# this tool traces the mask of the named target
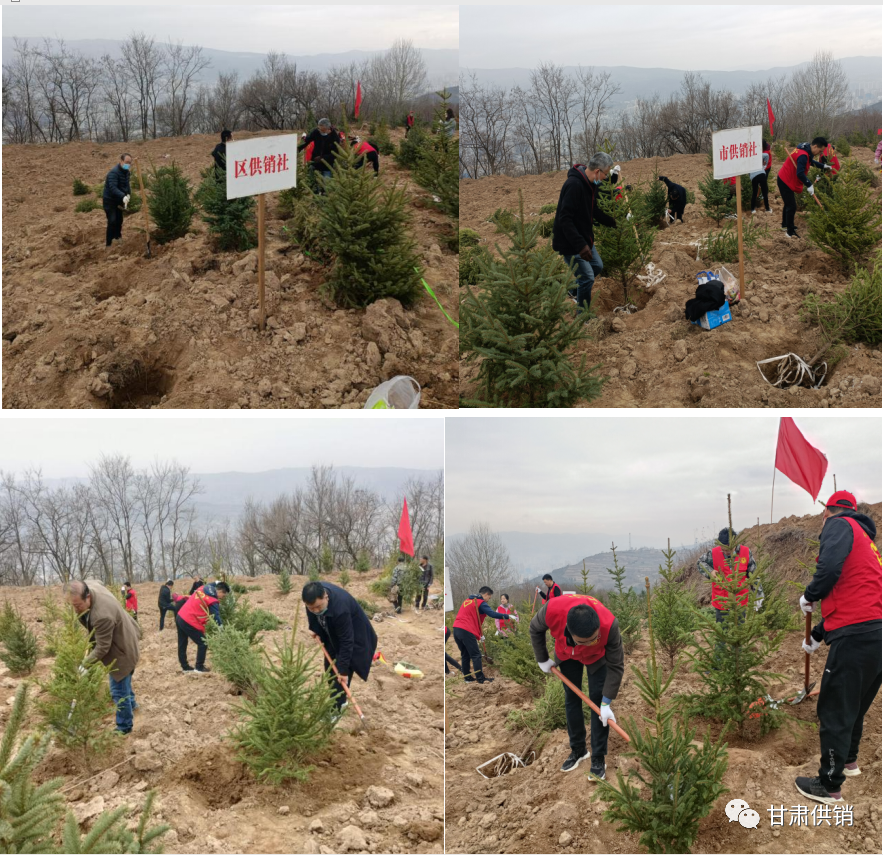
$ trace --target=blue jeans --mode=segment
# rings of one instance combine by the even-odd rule
[[[118,731],[126,733],[131,732],[133,725],[133,711],[135,707],[135,700],[132,688],[132,673],[117,681],[109,675],[110,691],[117,708],[116,715],[116,727]]]
[[[578,306],[588,309],[591,302],[591,294],[595,278],[600,275],[603,270],[603,263],[597,249],[593,246],[591,262],[585,260],[579,255],[570,255],[562,254],[565,261],[573,271],[577,282],[576,297]]]

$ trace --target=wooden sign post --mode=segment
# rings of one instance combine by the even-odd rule
[[[258,298],[259,330],[264,331],[266,323],[265,276],[265,226],[266,212],[265,193],[296,187],[297,149],[299,138],[294,133],[227,143],[226,152],[226,196],[227,200],[251,196],[257,196],[258,268]]]
[[[741,191],[741,175],[761,171],[763,167],[763,149],[762,126],[752,126],[718,131],[713,134],[712,147],[714,174],[715,179],[735,178],[738,253],[739,265],[739,299],[745,299],[744,254]]]

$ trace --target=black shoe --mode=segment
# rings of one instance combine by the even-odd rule
[[[572,751],[561,767],[561,771],[568,772],[576,769],[581,761],[590,757],[589,751],[585,751],[581,756],[575,751]]]
[[[590,772],[593,777],[602,780],[606,780],[606,766],[604,758],[592,758],[591,763]]]
[[[186,674],[190,674],[194,673],[194,668],[190,667],[188,667],[182,669],[182,673]]]
[[[840,791],[834,792],[827,791],[821,783],[819,777],[797,777],[794,781],[799,792],[806,797],[821,803],[830,804],[844,804]]]
[[[476,681],[480,684],[484,684],[491,683],[495,680],[492,678],[485,677]]]
[[[468,676],[464,678],[464,682],[471,683],[472,683],[476,682],[474,677],[470,676]]]
[[[195,673],[202,674],[206,674],[211,672],[211,669],[206,666],[197,666],[194,670]]]

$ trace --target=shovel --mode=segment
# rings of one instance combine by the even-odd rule
[[[796,705],[803,701],[808,696],[815,685],[815,681],[809,683],[810,673],[810,656],[807,652],[805,655],[805,672],[804,687],[790,702],[791,705]],[[805,643],[809,645],[810,639],[812,615],[806,614],[805,627]]]
[[[330,656],[326,648],[317,635],[313,634],[313,637],[322,649],[325,657],[333,671],[339,683],[343,689],[349,701],[353,706],[359,718],[362,727],[367,728],[366,719],[361,709],[355,701],[349,687],[346,682],[341,676],[333,660]]]
[[[600,710],[576,685],[561,673],[557,666],[553,666],[550,671],[557,677],[579,697],[593,711],[600,716]],[[618,726],[615,721],[610,721],[609,726],[628,742],[630,742],[630,738],[626,732]]]

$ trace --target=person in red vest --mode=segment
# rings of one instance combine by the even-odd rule
[[[577,686],[582,686],[584,666],[588,677],[589,697],[601,711],[601,715],[591,712],[591,774],[604,781],[606,774],[606,758],[609,732],[608,722],[616,720],[610,705],[617,696],[624,672],[624,655],[619,627],[614,615],[594,597],[586,595],[566,595],[552,599],[537,612],[530,624],[530,636],[534,654],[540,668],[547,674],[556,664],[562,674]],[[586,748],[586,731],[582,700],[565,684],[565,709],[571,753],[560,768],[564,773],[574,770],[580,762],[590,756]],[[547,630],[554,640],[553,658],[549,657],[546,642]]]
[[[541,578],[547,588],[547,591],[543,591],[537,586],[536,591],[540,596],[542,600],[546,601],[554,597],[558,597],[562,596],[562,589],[554,582],[553,578],[550,574],[546,574]]]
[[[123,597],[126,610],[137,620],[138,616],[138,606],[137,593],[133,590],[131,581],[127,581],[124,585],[121,586],[121,592]]]
[[[789,239],[798,237],[795,226],[796,202],[796,194],[803,192],[805,187],[810,195],[814,195],[814,186],[808,175],[810,167],[814,166],[821,169],[831,168],[827,165],[813,159],[819,157],[828,144],[824,137],[816,137],[809,143],[803,143],[790,153],[778,171],[777,186],[784,203],[781,228]]]
[[[501,597],[500,603],[496,610],[503,615],[512,615],[517,613],[513,605],[511,607],[508,594],[503,593]],[[506,620],[502,619],[495,619],[496,629],[496,634],[502,636],[507,637],[511,634]]]
[[[366,161],[372,164],[376,176],[379,171],[379,158],[377,150],[368,143],[357,136],[353,136],[350,141],[350,145],[354,148],[355,153],[362,156],[356,163],[356,168],[361,168]]]
[[[481,684],[493,682],[493,678],[486,677],[483,671],[478,641],[483,639],[482,626],[486,617],[504,620],[518,620],[518,616],[501,613],[493,610],[487,603],[493,594],[493,589],[483,585],[477,595],[471,595],[464,601],[459,609],[453,625],[453,637],[461,653],[462,669],[467,683],[477,682]],[[476,676],[470,675],[473,670]]]
[[[210,615],[218,625],[222,625],[219,603],[231,590],[225,581],[214,584],[206,584],[193,593],[179,609],[175,617],[178,634],[178,654],[179,662],[184,673],[208,673],[210,669],[205,666],[205,659],[207,650],[205,642],[205,627]],[[187,655],[188,643],[191,639],[196,644],[197,652],[195,668],[190,667]]]
[[[820,160],[821,163],[830,167],[833,178],[836,178],[841,168],[841,166],[836,154],[835,147],[833,144],[829,144]]]
[[[406,118],[406,124],[405,137],[407,137],[410,131],[414,127],[415,119],[413,110],[410,110]]]
[[[717,622],[723,622],[728,608],[728,591],[718,583],[719,579],[730,579],[731,574],[732,552],[729,546],[729,529],[724,528],[718,535],[719,545],[708,551],[697,561],[697,568],[701,574],[712,582],[712,604]],[[738,548],[738,556],[740,581],[746,581],[756,570],[756,562],[747,545],[743,545]],[[749,584],[739,590],[740,597],[739,604],[744,606],[748,603],[749,593]],[[754,606],[759,610],[758,602],[762,602],[762,591],[759,591]]]
[[[826,804],[842,804],[841,787],[845,778],[860,775],[857,759],[864,718],[881,687],[881,622],[883,618],[881,554],[874,542],[877,534],[875,523],[866,515],[858,512],[855,496],[847,491],[837,491],[826,502],[815,573],[800,599],[801,611],[811,615],[815,603],[820,602],[822,620],[812,629],[810,642],[802,645],[807,654],[815,653],[823,640],[829,648],[821,681],[817,707],[821,748],[821,760],[818,777],[796,777],[797,790],[809,799]]]
[[[305,164],[309,164],[311,160],[313,151],[316,143],[310,142],[304,151],[304,160]],[[305,140],[307,135],[303,132],[301,135],[301,140]]]

